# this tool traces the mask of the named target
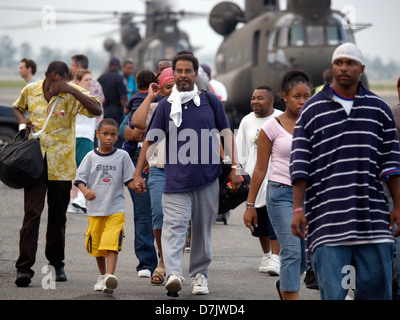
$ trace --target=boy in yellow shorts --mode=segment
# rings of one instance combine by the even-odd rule
[[[124,214],[125,208],[124,185],[132,189],[134,188],[133,180],[134,166],[127,152],[113,147],[118,138],[118,132],[119,126],[115,120],[107,118],[100,122],[96,135],[100,142],[100,147],[88,153],[83,160],[77,171],[75,184],[83,193],[87,201],[87,212],[89,220],[86,236],[86,248],[90,255],[96,257],[97,264],[100,272],[97,283],[94,287],[94,291],[102,291],[106,293],[112,293],[119,283],[114,274],[116,268],[118,253],[121,249],[124,232],[123,228],[125,221]]]

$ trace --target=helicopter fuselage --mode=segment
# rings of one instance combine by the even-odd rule
[[[342,25],[343,14],[332,10],[326,11],[322,14],[303,14],[290,11],[282,11],[276,10],[263,13],[246,23],[243,27],[236,30],[225,38],[218,51],[216,59],[217,74],[216,79],[224,83],[228,92],[228,100],[226,104],[226,111],[241,114],[247,114],[250,109],[250,101],[251,95],[255,88],[262,85],[269,85],[275,92],[279,92],[279,86],[284,73],[295,68],[303,70],[309,74],[315,86],[323,84],[322,74],[325,70],[331,68],[331,58],[334,51],[340,44],[347,42],[354,42],[354,37],[351,29],[344,29]]]

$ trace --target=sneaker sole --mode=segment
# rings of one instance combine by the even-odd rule
[[[202,287],[194,287],[192,293],[194,295],[205,295],[209,294],[209,292],[208,288]]]
[[[116,277],[108,277],[105,282],[105,288],[103,289],[103,293],[111,294],[118,285],[118,282]]]
[[[280,274],[279,269],[278,271],[275,269],[267,268],[266,274],[267,273],[272,276],[279,276]]]
[[[180,280],[177,278],[175,278],[170,281],[167,282],[166,286],[165,286],[167,291],[171,293],[175,293],[179,292],[182,288],[182,284]]]

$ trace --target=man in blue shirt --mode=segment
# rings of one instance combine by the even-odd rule
[[[175,296],[182,288],[182,258],[189,221],[192,220],[192,238],[189,274],[193,279],[193,294],[208,294],[208,267],[212,260],[211,248],[211,230],[217,214],[219,203],[219,183],[218,178],[221,173],[219,147],[219,134],[224,135],[226,148],[234,160],[234,141],[232,132],[221,102],[215,95],[209,93],[211,105],[208,101],[206,94],[198,89],[195,83],[199,67],[198,60],[192,54],[184,53],[176,56],[173,61],[173,65],[175,85],[172,94],[160,102],[149,124],[146,139],[142,148],[134,175],[135,183],[144,190],[145,184],[141,176],[146,160],[147,149],[155,143],[166,137],[165,185],[162,203],[164,217],[162,233],[162,240],[164,260],[167,278],[166,288],[169,295]],[[232,170],[230,176],[234,192],[241,186],[240,175],[236,174],[236,161],[232,160]]]
[[[329,300],[340,300],[345,298],[349,289],[355,289],[354,294],[357,299],[392,299],[392,265],[394,249],[393,231],[395,237],[400,236],[400,227],[394,232],[394,222],[400,223],[400,152],[398,138],[392,112],[386,103],[362,85],[360,79],[365,69],[362,52],[354,44],[346,43],[336,49],[333,55],[332,64],[335,79],[333,85],[326,84],[322,91],[308,101],[301,111],[294,131],[290,169],[293,186],[294,207],[292,225],[293,234],[307,239],[308,252],[318,280],[321,298]],[[383,188],[382,179],[387,183],[394,202],[394,209],[390,212]]]

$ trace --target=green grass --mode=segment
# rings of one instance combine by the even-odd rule
[[[24,80],[0,80],[0,88],[23,88],[26,84]]]
[[[374,82],[369,84],[371,91],[392,91],[397,92],[396,83],[397,82],[389,82],[391,81],[386,82],[382,81],[383,82]]]

